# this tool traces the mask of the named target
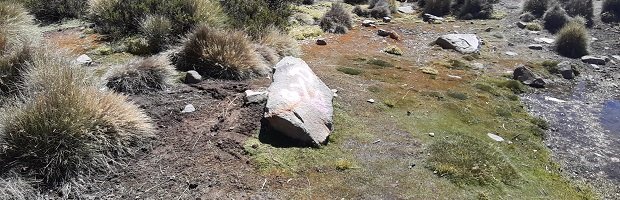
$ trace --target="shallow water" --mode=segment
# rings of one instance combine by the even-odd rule
[[[604,105],[603,110],[602,110],[600,119],[602,126],[613,134],[620,134],[620,101],[612,100],[613,101],[608,101],[604,103]]]

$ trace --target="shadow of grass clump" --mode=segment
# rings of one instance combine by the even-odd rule
[[[443,140],[437,141],[430,145],[429,149],[430,155],[427,160],[429,169],[437,172],[438,175],[447,178],[453,182],[460,185],[495,185],[500,183],[509,184],[520,178],[513,166],[497,151],[493,147],[478,139],[460,134],[453,134]]]

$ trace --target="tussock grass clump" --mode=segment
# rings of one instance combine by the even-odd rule
[[[514,168],[497,150],[480,140],[463,134],[455,134],[444,140],[439,140],[430,145],[430,155],[428,159],[428,167],[432,170],[437,171],[438,175],[445,177],[458,184],[465,185],[495,185],[501,183],[508,184],[515,180],[519,179],[519,175]]]
[[[588,54],[588,49],[589,43],[588,32],[584,24],[576,21],[571,21],[563,28],[559,31],[557,36],[555,40],[556,50],[560,55],[572,58],[579,58],[583,56]]]
[[[142,33],[146,39],[151,52],[158,52],[164,49],[166,45],[170,42],[172,29],[173,25],[170,20],[163,16],[157,15],[148,15],[140,22],[140,28]]]
[[[620,0],[605,0],[603,3],[601,14],[601,18],[603,22],[616,22],[620,21]]]
[[[288,0],[227,0],[225,1],[220,1],[225,11],[228,15],[230,19],[230,24],[235,28],[244,30],[249,34],[254,37],[261,35],[265,29],[273,26],[283,30],[289,25],[289,17],[293,14],[289,4],[294,1]]]
[[[16,175],[12,175],[11,177],[7,178],[0,178],[0,199],[11,200],[45,200],[44,196],[27,182],[21,178]]]
[[[4,53],[0,53],[0,95],[5,94],[12,94],[17,93],[20,89],[20,85],[23,80],[24,71],[28,68],[33,56],[35,50],[29,45],[25,45],[20,48]]]
[[[13,3],[8,1],[0,1],[0,53],[8,51],[12,47],[19,46],[25,42],[32,41],[35,37],[33,36],[39,32],[34,24],[33,17],[29,15],[27,10],[17,3]]]
[[[593,1],[591,0],[569,0],[569,1],[565,3],[564,7],[568,15],[572,17],[576,17],[578,16],[583,17],[586,21],[588,26],[594,25],[593,24],[594,12],[593,5]]]
[[[543,18],[544,22],[544,28],[548,30],[548,31],[552,33],[556,33],[569,22],[570,18],[564,9],[559,5],[555,5],[555,6],[551,8],[545,13]]]
[[[264,33],[260,36],[258,43],[272,48],[275,50],[280,57],[292,56],[297,57],[301,55],[301,49],[297,41],[290,37],[286,34],[280,30],[275,27],[267,28]]]
[[[85,14],[88,8],[88,0],[53,0],[49,1],[33,0],[21,0],[22,4],[34,15],[35,15],[37,19],[45,21],[55,21],[67,18],[77,18]]]
[[[61,58],[40,57],[33,60],[33,68],[28,71],[29,80],[28,91],[22,101],[16,102],[7,108],[0,117],[0,122],[3,126],[0,130],[0,144],[5,151],[0,155],[2,169],[21,169],[25,175],[42,180],[48,187],[55,187],[65,181],[77,176],[87,176],[93,173],[111,170],[120,164],[127,158],[133,155],[148,144],[148,139],[153,137],[153,128],[148,117],[138,109],[136,105],[127,102],[126,97],[113,93],[102,92],[95,87],[88,84],[87,77],[84,73],[66,64],[71,63]]]
[[[362,8],[362,7],[358,5],[353,8],[352,13],[356,14],[357,16],[364,17],[369,17],[370,15],[370,11],[367,9]]]
[[[334,3],[331,8],[322,18],[320,22],[320,26],[323,31],[327,32],[345,34],[352,26],[352,22],[350,14],[346,11],[342,5],[338,3]]]
[[[452,0],[424,0],[422,4],[423,4],[423,9],[424,13],[433,14],[431,15],[439,16],[443,16],[449,14],[451,10]]]
[[[547,10],[551,5],[552,1],[550,0],[525,0],[523,6],[523,11],[524,13],[528,12],[532,14],[537,17],[541,17]]]
[[[468,20],[469,19],[486,19],[490,18],[493,12],[493,7],[492,3],[487,0],[459,0],[457,4],[455,9],[455,13],[459,18]]]
[[[126,65],[118,66],[107,75],[106,82],[107,80],[106,86],[117,92],[126,93],[137,94],[151,91],[162,90],[172,84],[176,72],[168,60],[165,56],[154,56],[144,59],[134,60]]]
[[[203,75],[215,78],[232,79],[245,79],[261,75],[266,75],[269,71],[262,61],[261,57],[255,50],[254,46],[249,38],[245,33],[238,31],[226,31],[204,25],[197,28],[193,33],[189,35],[182,47],[181,52],[175,57],[177,68],[181,70],[195,70]]]
[[[368,9],[370,9],[369,14],[374,18],[379,18],[388,17],[392,15],[390,14],[397,12],[397,4],[395,0],[370,0]]]

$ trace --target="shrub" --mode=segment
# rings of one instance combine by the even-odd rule
[[[301,50],[299,45],[296,40],[295,40],[286,34],[274,27],[272,27],[267,29],[263,35],[259,39],[258,43],[274,49],[280,57],[293,56],[298,58],[301,54]]]
[[[253,45],[250,39],[245,33],[238,31],[226,31],[204,25],[199,27],[191,34],[188,37],[184,43],[180,52],[175,59],[177,67],[182,70],[195,70],[204,75],[216,78],[231,79],[246,79],[258,75],[265,75],[269,70],[261,61],[260,55],[256,53]]]
[[[15,46],[19,46],[25,42],[31,41],[35,38],[34,35],[38,33],[34,24],[32,16],[29,15],[27,10],[18,4],[13,3],[6,1],[0,1],[0,38],[1,42],[0,55],[1,55],[3,51],[8,51],[11,47]]]
[[[88,0],[52,0],[48,1],[36,0],[23,0],[22,2],[24,6],[28,8],[28,10],[40,20],[49,21],[55,21],[67,18],[76,18],[82,16],[87,10],[88,4]]]
[[[0,178],[0,199],[11,200],[41,200],[46,199],[40,193],[27,182],[21,178],[16,175],[12,175],[8,178]]]
[[[389,17],[391,14],[391,7],[389,3],[385,0],[377,0],[373,2],[372,1],[369,8],[370,10],[370,16],[374,18],[378,18]]]
[[[168,60],[165,56],[155,56],[144,59],[135,60],[123,66],[119,66],[112,70],[110,72],[107,76],[106,81],[107,81],[106,86],[117,92],[136,94],[144,93],[151,91],[162,90],[172,84],[172,81],[176,73]]]
[[[289,6],[292,0],[250,0],[252,1],[244,0],[226,0],[221,2],[226,12],[230,17],[230,23],[235,27],[239,29],[244,29],[249,34],[254,37],[259,36],[263,33],[265,28],[274,26],[280,29],[285,29],[288,25],[288,18],[291,16],[292,12]]]
[[[587,24],[588,26],[593,25],[593,21],[594,13],[593,4],[592,0],[569,0],[564,6],[564,7],[566,11],[569,16],[574,17],[580,16],[586,19]]]
[[[328,32],[345,34],[348,30],[348,29],[352,28],[352,22],[350,14],[345,10],[341,4],[335,2],[331,8],[322,18],[320,22],[320,26],[324,32]]]
[[[344,4],[345,3],[353,5],[364,4],[368,2],[368,0],[344,0]]]
[[[5,94],[13,94],[18,92],[20,88],[19,87],[23,80],[23,73],[27,68],[32,60],[33,54],[34,49],[29,45],[24,45],[19,49],[15,49],[12,51],[4,54],[0,52],[0,95]]]
[[[493,12],[493,5],[487,0],[463,0],[461,5],[458,6],[455,10],[457,16],[462,19],[486,19],[490,18]]]
[[[604,22],[615,22],[620,21],[620,0],[604,0],[601,13],[601,17]]]
[[[531,22],[535,20],[537,18],[534,15],[529,12],[527,12],[523,14],[519,17],[521,21],[526,22]]]
[[[316,2],[313,0],[303,0],[300,2],[304,5],[312,5]]]
[[[169,43],[169,39],[171,35],[172,27],[170,20],[163,16],[155,15],[147,15],[145,19],[141,21],[140,25],[141,31],[145,37],[147,41],[148,45],[152,52],[158,52],[164,49],[165,46]]]
[[[555,40],[556,50],[560,55],[572,58],[578,58],[588,54],[588,33],[586,28],[584,24],[575,21],[571,21],[563,28],[559,31],[558,35]]]
[[[554,33],[555,33],[561,29],[569,21],[569,17],[564,9],[559,5],[555,5],[555,6],[551,8],[545,13],[543,18],[544,22],[544,28],[548,30],[549,32]]]
[[[533,23],[529,23],[526,25],[526,29],[532,31],[541,31],[542,29],[542,27],[540,26],[541,25],[535,22],[531,22]]]
[[[377,7],[387,7],[390,12],[397,12],[397,8],[398,4],[397,4],[396,0],[371,0],[369,3],[369,9],[373,9]]]
[[[541,17],[547,10],[551,5],[551,0],[525,0],[524,3],[523,8],[523,12],[529,12],[535,16],[537,17]]]
[[[438,16],[443,16],[450,13],[451,3],[452,5],[452,0],[424,0],[423,6],[423,10],[425,14],[426,13]]]
[[[255,48],[258,54],[260,54],[261,57],[262,55],[263,62],[268,65],[273,66],[277,64],[281,58],[276,50],[271,47],[265,45],[259,44],[255,44]]]
[[[370,11],[366,9],[362,8],[358,5],[353,8],[352,13],[356,14],[357,16],[364,17],[369,17],[370,15]]]
[[[8,108],[0,117],[0,124],[4,125],[0,132],[0,142],[6,151],[0,156],[2,169],[18,169],[31,176],[42,179],[47,186],[54,187],[67,180],[74,177],[112,169],[128,157],[133,155],[146,145],[147,139],[153,137],[153,128],[148,117],[140,111],[136,105],[127,102],[126,97],[113,93],[103,93],[96,88],[83,83],[84,74],[66,65],[67,62],[60,59],[48,59],[43,57],[35,59],[31,73],[34,77],[28,79],[38,81],[31,84],[36,87],[25,96],[23,101],[17,102]]]

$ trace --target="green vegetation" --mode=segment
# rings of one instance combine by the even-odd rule
[[[369,63],[367,64],[373,65],[380,68],[391,68],[396,66],[391,63],[390,62],[378,59],[373,59],[366,62]]]
[[[471,66],[468,64],[460,60],[453,59],[448,61],[447,65],[445,65],[446,68],[456,70],[464,70],[471,69]]]
[[[386,47],[383,51],[389,54],[398,55],[403,55],[403,53],[401,49],[396,46],[391,45],[391,46]]]
[[[573,21],[568,23],[565,27],[560,30],[555,40],[556,50],[560,55],[572,58],[579,58],[583,56],[588,54],[589,38],[588,32],[584,24],[579,22]]]
[[[337,70],[343,73],[351,75],[359,75],[363,73],[364,71],[360,69],[353,68],[347,67],[340,67],[338,68],[337,69]]]

